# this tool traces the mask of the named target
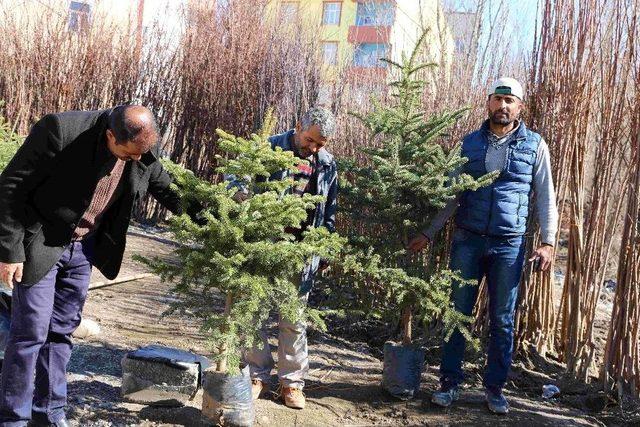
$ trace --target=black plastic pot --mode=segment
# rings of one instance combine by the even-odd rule
[[[241,370],[239,375],[231,375],[227,373],[217,372],[212,369],[204,370],[202,414],[214,423],[228,427],[250,427],[254,424],[255,412],[251,392],[251,382],[248,365]]]
[[[424,349],[418,346],[397,344],[393,342],[386,342],[384,346],[384,352],[383,375],[382,385],[385,390],[394,397],[403,400],[408,400],[413,398],[420,388],[421,373],[424,365],[425,353]]]

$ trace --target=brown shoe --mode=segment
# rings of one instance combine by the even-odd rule
[[[254,401],[258,399],[263,390],[264,386],[263,382],[261,380],[257,379],[251,379],[251,384],[252,398]]]
[[[289,387],[282,387],[282,394],[285,405],[290,408],[297,409],[304,409],[306,404],[306,400],[302,389]]]

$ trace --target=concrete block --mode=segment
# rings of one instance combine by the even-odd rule
[[[211,365],[206,358],[181,350],[159,346],[148,346],[127,354],[122,361],[123,376],[121,392],[123,397],[131,402],[164,406],[181,406],[193,397],[197,392],[201,384],[201,371]]]

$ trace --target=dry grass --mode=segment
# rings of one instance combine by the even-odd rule
[[[628,123],[629,135],[628,173],[623,175],[626,179],[626,189],[628,196],[625,208],[620,210],[624,213],[624,225],[618,266],[617,285],[611,322],[605,354],[605,358],[601,373],[607,391],[617,388],[619,396],[628,393],[636,398],[640,397],[640,287],[640,230],[639,225],[640,209],[640,102],[636,89],[640,83],[640,49],[637,44],[640,34],[640,24],[637,19],[640,9],[640,2],[634,0],[628,4],[627,13],[622,15],[619,20],[620,36],[625,45],[626,55],[622,58],[624,66],[632,67],[628,83],[628,92],[623,95],[620,109],[624,109],[625,123]],[[616,120],[620,117],[614,116]]]
[[[530,72],[531,122],[546,138],[551,150],[552,164],[562,223],[568,222],[568,258],[560,312],[554,317],[553,285],[552,272],[543,275],[527,274],[526,287],[522,294],[519,337],[523,342],[534,345],[538,352],[557,351],[567,364],[568,372],[585,382],[594,372],[597,348],[593,338],[593,325],[602,286],[613,252],[614,236],[619,229],[627,184],[630,111],[625,104],[625,99],[635,95],[632,62],[636,47],[629,35],[629,23],[633,14],[624,3],[593,0],[584,3],[542,1],[541,33],[537,40]]]

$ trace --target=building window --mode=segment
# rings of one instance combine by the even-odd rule
[[[285,22],[293,22],[297,20],[299,7],[299,2],[283,2],[280,4],[279,15],[280,21]]]
[[[70,1],[69,12],[69,16],[68,21],[69,29],[73,31],[79,31],[87,29],[89,25],[91,12],[91,6],[88,2],[78,1]]]
[[[323,2],[323,19],[322,21],[323,25],[340,25],[341,11],[342,2]]]
[[[376,43],[364,43],[359,45],[358,45],[354,53],[354,66],[371,68],[376,67],[385,68],[385,62],[379,60],[388,56],[389,50],[389,45]]]
[[[322,45],[323,63],[326,65],[337,65],[338,57],[338,42],[323,42]]]
[[[395,8],[393,2],[359,2],[357,6],[356,17],[356,26],[392,26],[395,18]]]

